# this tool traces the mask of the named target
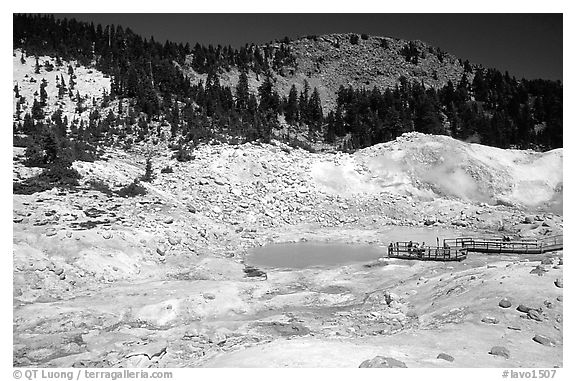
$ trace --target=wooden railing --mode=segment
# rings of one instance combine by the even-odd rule
[[[392,258],[426,260],[443,261],[459,261],[465,259],[467,250],[462,248],[452,247],[441,247],[419,246],[411,242],[396,242],[388,245],[388,256]]]
[[[445,261],[459,261],[465,259],[468,252],[501,253],[536,254],[559,250],[563,250],[563,235],[559,235],[536,239],[516,239],[467,237],[448,239],[443,240],[443,247],[424,246],[420,246],[412,241],[391,243],[388,247],[388,257],[393,258],[422,260]]]
[[[444,246],[463,248],[471,252],[502,253],[518,253],[533,254],[559,250],[563,250],[563,236],[560,235],[556,236],[546,237],[542,239],[521,239],[509,240],[502,238],[486,238],[470,237],[450,239],[443,240]]]

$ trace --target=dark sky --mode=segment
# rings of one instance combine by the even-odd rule
[[[146,37],[152,36],[163,43],[166,39],[177,42],[230,45],[237,47],[251,42],[263,43],[287,36],[293,38],[310,34],[345,33],[351,32],[408,39],[418,39],[439,47],[461,58],[503,71],[507,70],[516,77],[562,80],[562,65],[563,21],[562,14],[341,14],[148,14],[58,14],[57,17],[66,17],[103,24],[118,24]]]

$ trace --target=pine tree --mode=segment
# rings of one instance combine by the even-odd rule
[[[58,95],[59,99],[62,99],[67,92],[67,88],[62,74],[61,73],[60,85],[59,83],[58,90]],[[56,78],[58,78],[57,76]]]
[[[154,180],[155,176],[152,166],[152,162],[151,158],[147,158],[146,162],[145,173],[140,179],[142,181],[148,182],[152,182]]]
[[[325,139],[327,143],[334,143],[335,141],[336,136],[335,131],[335,121],[334,112],[330,111],[326,119],[326,123],[327,123]]]
[[[35,64],[35,68],[34,73],[36,74],[40,74],[40,68],[38,56],[35,57],[36,61]]]
[[[249,96],[248,79],[246,71],[242,70],[240,74],[239,81],[237,85],[235,94],[236,98],[236,105],[237,109],[242,110],[247,109]]]
[[[290,90],[287,101],[285,112],[285,116],[287,123],[292,124],[297,123],[299,118],[298,111],[298,95],[297,90],[295,85],[293,84]]]
[[[75,112],[79,113],[80,115],[85,109],[85,107],[83,105],[83,100],[78,90],[77,89],[76,96],[76,105]]]
[[[35,99],[34,100],[33,105],[31,110],[32,118],[35,120],[42,120],[44,117],[44,112],[41,104]]]
[[[48,95],[46,91],[47,83],[47,81],[43,78],[41,82],[40,89],[40,103],[42,107],[46,106],[46,103]]]
[[[308,104],[309,106],[309,94],[310,88],[307,80],[305,80],[304,83],[304,88],[303,92],[300,93],[299,102],[299,118],[301,122],[308,123],[309,121]]]
[[[258,89],[259,96],[260,98],[259,109],[263,111],[271,111],[276,112],[278,108],[279,104],[279,98],[277,93],[275,93],[272,81],[271,74],[267,72],[265,79]]]
[[[309,123],[312,128],[317,130],[320,126],[322,122],[323,115],[320,96],[317,88],[314,88],[313,92],[309,100],[308,107],[307,106],[308,114],[308,118]]]

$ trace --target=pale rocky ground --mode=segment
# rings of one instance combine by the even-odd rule
[[[152,149],[156,180],[145,184],[149,194],[132,198],[109,197],[86,186],[76,192],[53,190],[31,195],[14,195],[14,366],[192,367],[265,366],[357,367],[365,360],[381,355],[404,362],[409,367],[562,367],[562,290],[554,282],[562,279],[562,252],[528,256],[471,254],[461,263],[428,263],[383,259],[375,262],[297,270],[263,269],[268,277],[247,277],[244,260],[251,248],[277,242],[320,241],[372,244],[382,248],[383,257],[395,229],[441,229],[445,237],[468,234],[546,236],[562,232],[563,215],[548,211],[561,209],[562,149],[543,154],[483,147],[442,137],[408,134],[393,142],[362,150],[354,154],[313,154],[278,143],[271,145],[200,145],[191,163],[177,163],[165,146],[141,147],[141,153],[110,150],[103,159],[92,163],[75,163],[85,182],[98,178],[116,190],[144,172],[145,159]],[[528,204],[516,190],[528,181],[538,190],[539,203]],[[22,151],[15,149],[15,179],[28,177],[30,171],[18,162]],[[509,352],[509,359],[489,354],[493,346],[504,346]],[[537,333],[555,341],[551,347],[532,340]],[[446,175],[461,186],[451,193],[446,188]],[[520,303],[540,312],[529,314],[515,310]],[[161,175],[159,169],[170,164],[175,172]],[[511,300],[511,308],[498,307],[502,298]],[[454,358],[453,362],[435,358],[445,352]],[[434,167],[445,176],[430,176]],[[548,171],[527,169],[543,165]],[[441,162],[454,163],[443,169]]]
[[[244,266],[250,249],[271,243],[309,241],[369,244],[381,248],[384,257],[388,243],[417,233],[440,238],[468,235],[543,237],[562,233],[563,149],[540,153],[499,149],[464,143],[446,137],[407,134],[394,141],[349,154],[337,153],[310,153],[281,144],[203,145],[194,150],[195,159],[185,164],[175,161],[165,141],[134,146],[133,152],[112,148],[96,163],[73,163],[83,177],[77,192],[55,189],[31,195],[13,195],[13,332],[14,366],[167,367],[283,366],[354,367],[376,356],[392,357],[410,367],[562,367],[563,336],[562,265],[563,252],[528,256],[472,254],[462,263],[432,263],[382,259],[374,262],[295,270],[265,268],[266,278]],[[19,51],[14,54],[14,78],[29,106],[42,78],[48,79],[49,111],[61,106],[69,120],[89,115],[74,114],[74,102],[68,98],[57,100],[54,77],[68,65],[49,73],[33,74],[34,58],[21,65]],[[100,180],[116,191],[144,173],[145,159],[151,154],[157,179],[145,185],[148,195],[122,199],[89,188],[89,180]],[[75,67],[79,92],[99,101],[110,80],[96,71]],[[23,149],[14,148],[14,181],[23,181],[41,169],[22,167]],[[544,335],[555,342],[550,347],[533,341],[534,335]],[[510,358],[489,354],[493,347],[505,347]],[[454,357],[453,362],[436,358],[442,352]],[[509,309],[498,306],[503,297],[511,301]],[[531,308],[529,313],[516,310],[520,303]],[[168,164],[174,173],[159,173]]]

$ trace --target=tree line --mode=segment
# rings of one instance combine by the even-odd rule
[[[174,43],[167,41],[163,44],[143,38],[120,26],[103,26],[45,15],[14,15],[14,47],[23,49],[28,56],[51,55],[58,61],[75,59],[82,64],[93,66],[112,77],[110,94],[105,94],[106,100],[130,98],[133,102],[129,110],[121,110],[110,120],[124,119],[111,129],[106,127],[105,116],[99,116],[86,128],[96,134],[136,135],[137,139],[145,138],[151,118],[168,120],[173,136],[179,136],[182,142],[194,142],[220,135],[234,136],[238,141],[269,140],[273,129],[278,127],[282,118],[290,125],[308,127],[311,137],[320,136],[328,142],[339,142],[345,137],[345,148],[355,149],[390,140],[408,131],[450,135],[460,139],[475,139],[485,144],[503,147],[533,147],[546,149],[562,147],[562,84],[557,81],[517,79],[493,69],[468,69],[457,84],[448,83],[441,88],[435,89],[401,78],[397,86],[387,89],[357,89],[341,87],[337,93],[336,107],[325,116],[319,91],[304,83],[302,91],[298,92],[294,83],[288,94],[277,94],[274,83],[274,72],[294,64],[287,39],[261,48],[254,45],[248,45],[240,49]],[[193,52],[191,64],[196,71],[207,74],[207,80],[193,84],[179,68]],[[219,83],[219,73],[234,67],[240,70],[240,80],[233,88]],[[79,112],[82,108],[82,95],[73,92],[73,69],[67,84],[63,76],[59,81],[61,93],[77,99]],[[34,99],[31,118],[40,122],[45,98],[41,86],[39,100]],[[262,79],[256,95],[248,90],[248,72],[253,72]],[[407,60],[418,61],[418,46],[407,44],[404,51]],[[131,116],[124,117],[125,111]]]

